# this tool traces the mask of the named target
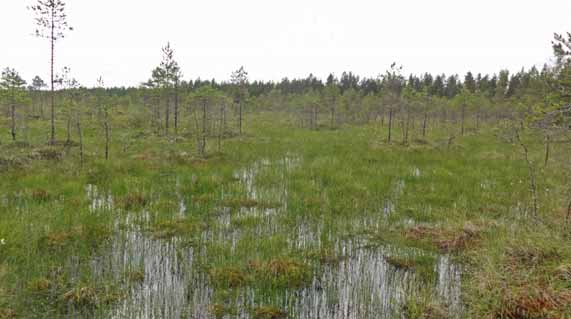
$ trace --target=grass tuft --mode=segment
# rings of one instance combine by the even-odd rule
[[[286,318],[288,314],[284,311],[276,307],[270,306],[262,306],[255,309],[254,308],[253,314],[253,318],[256,319],[279,319]]]

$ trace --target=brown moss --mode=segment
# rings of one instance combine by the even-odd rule
[[[205,194],[201,195],[193,195],[192,198],[192,202],[198,204],[206,204],[211,202],[215,199],[214,198],[211,194]]]
[[[334,250],[330,249],[320,249],[318,250],[314,250],[310,251],[305,255],[309,258],[316,259],[322,264],[335,264],[348,257],[346,256],[342,256],[335,252]]]
[[[28,285],[28,289],[32,291],[32,292],[36,292],[39,293],[47,291],[52,286],[52,282],[49,280],[45,278],[39,278],[41,279],[36,279],[29,282]]]
[[[197,223],[184,219],[175,220],[162,222],[158,224],[151,228],[151,232],[153,233],[156,238],[170,238],[176,236],[180,236],[191,235],[199,231],[204,228],[204,224]]]
[[[208,160],[205,158],[194,158],[189,162],[193,165],[196,166],[203,166],[208,164]]]
[[[560,315],[571,312],[571,290],[562,290],[556,291],[549,287],[525,285],[516,289],[504,289],[501,296],[500,307],[495,314],[495,318],[527,319],[540,318],[550,319],[565,318]]]
[[[228,287],[232,288],[239,287],[245,285],[249,281],[248,274],[240,269],[235,267],[222,267],[220,268],[214,268],[210,269],[209,274],[211,279],[216,285],[224,287]]]
[[[146,206],[149,202],[147,198],[144,194],[138,193],[132,193],[123,197],[118,200],[118,205],[125,210],[130,210],[136,208],[141,208]]]
[[[10,308],[0,308],[0,319],[8,319],[17,318],[17,314],[16,311]]]
[[[97,292],[94,288],[90,287],[78,287],[73,289],[72,289],[65,293],[61,296],[62,300],[75,306],[83,307],[88,306],[93,306],[97,305],[99,301],[99,297]]]
[[[537,266],[547,261],[551,261],[558,260],[561,258],[559,254],[556,250],[545,251],[538,247],[528,246],[512,246],[507,248],[505,253],[507,266],[508,268],[512,268]]]
[[[287,258],[282,258],[278,259],[273,259],[263,264],[259,269],[257,275],[263,279],[269,280],[274,284],[292,287],[299,287],[305,285],[311,278],[311,270],[309,266],[303,263]]]
[[[37,154],[37,158],[43,160],[59,160],[63,157],[63,153],[62,150],[55,147],[45,147],[36,150]]]
[[[570,282],[571,284],[571,264],[565,264],[561,265],[555,269],[555,276],[561,280]]]
[[[409,270],[414,268],[418,265],[414,259],[401,257],[393,256],[388,256],[384,258],[387,262],[387,263],[398,269],[407,270]]]
[[[263,264],[259,261],[255,260],[251,260],[249,261],[248,262],[248,269],[255,272],[260,271],[262,270]]]
[[[115,303],[127,297],[127,294],[121,291],[109,291],[107,292],[99,292],[99,296],[100,304],[107,305]]]
[[[255,309],[254,308],[253,317],[255,319],[277,319],[286,318],[288,314],[284,311],[276,307],[270,306],[263,306]]]
[[[476,244],[480,238],[481,229],[473,224],[467,224],[461,229],[445,229],[445,228],[421,225],[405,230],[405,237],[410,240],[430,242],[444,252],[458,252],[470,248]]]
[[[257,207],[263,209],[267,209],[278,208],[282,204],[270,202],[261,202],[253,199],[245,198],[230,198],[222,201],[220,205],[223,207],[234,209],[245,208],[252,208]]]
[[[430,142],[425,139],[417,138],[415,139],[413,139],[412,142],[413,144],[422,145],[430,145]]]
[[[51,249],[60,249],[73,243],[79,242],[83,243],[88,242],[95,246],[96,246],[104,242],[111,234],[109,230],[103,227],[77,225],[68,230],[53,231],[44,236],[39,242],[41,246]]]
[[[147,153],[140,153],[142,154],[137,154],[133,156],[134,159],[140,161],[149,161],[154,159],[154,155]]]
[[[5,283],[6,282],[4,279],[4,278],[8,272],[8,267],[1,264],[0,265],[0,296],[6,295],[6,288],[2,286],[4,285],[1,283]]]
[[[19,168],[24,167],[29,164],[30,160],[30,159],[26,158],[16,157],[10,157],[0,156],[0,170],[5,170],[11,168]]]
[[[421,314],[420,318],[423,319],[444,319],[449,317],[449,316],[445,309],[441,306],[433,304],[429,304],[424,310]]]
[[[49,192],[43,189],[33,189],[31,190],[30,191],[30,196],[34,201],[43,202],[50,200],[51,196]]]
[[[64,302],[78,308],[92,308],[101,305],[106,305],[114,303],[121,299],[125,298],[125,294],[118,291],[97,289],[89,286],[80,286],[67,291],[59,298]]]
[[[84,231],[82,226],[77,226],[67,231],[55,231],[48,233],[45,237],[45,242],[49,248],[59,248],[63,247],[69,243],[73,238],[77,238],[83,236]]]
[[[224,200],[221,204],[221,206],[231,208],[237,209],[240,208],[250,208],[257,207],[259,204],[257,200],[245,198],[243,199],[228,199]]]
[[[276,274],[285,274],[289,273],[296,272],[301,269],[302,269],[303,265],[299,262],[287,259],[273,259],[266,264],[266,269],[270,272]]]
[[[265,285],[284,287],[300,287],[305,285],[311,280],[312,276],[311,268],[306,264],[287,258],[281,258],[279,259],[273,259],[265,262],[254,260],[250,260],[245,268],[231,267],[212,268],[209,272],[210,277],[214,283],[220,286],[233,288],[248,284]]]

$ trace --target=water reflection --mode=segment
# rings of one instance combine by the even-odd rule
[[[126,213],[117,222],[116,233],[110,252],[93,261],[93,271],[100,277],[112,277],[117,282],[123,282],[128,292],[128,297],[116,304],[104,318],[215,318],[212,312],[214,289],[204,268],[199,266],[199,261],[207,255],[205,243],[217,242],[230,244],[230,254],[235,253],[243,231],[232,226],[232,222],[241,218],[258,218],[255,227],[249,229],[262,239],[281,230],[275,220],[276,216],[287,211],[287,175],[301,166],[301,160],[291,155],[280,161],[261,160],[235,174],[242,185],[247,199],[280,203],[275,207],[242,207],[235,211],[221,206],[217,211],[216,226],[205,229],[198,237],[198,245],[188,245],[180,238],[158,239],[143,230],[143,226],[150,221],[151,212]],[[390,247],[366,248],[357,240],[336,240],[334,255],[345,257],[316,269],[312,281],[307,287],[281,291],[269,296],[252,287],[239,288],[236,293],[227,299],[236,309],[232,316],[227,315],[223,318],[252,318],[251,309],[263,303],[268,303],[281,307],[293,318],[330,318],[334,319],[381,318],[401,317],[402,308],[407,298],[414,297],[426,284],[415,270],[398,268],[387,261],[387,256],[413,258],[429,255],[421,250]],[[429,289],[433,291],[434,299],[447,306],[451,317],[460,318],[462,314],[460,281],[461,269],[446,256],[432,256],[435,260],[434,270],[435,282]],[[312,248],[321,248],[323,237],[334,241],[330,233],[322,234],[327,229],[322,225],[299,221],[296,231],[289,234],[288,244],[293,249],[306,250]],[[99,192],[95,186],[87,186],[87,195],[91,202],[90,210],[113,209],[113,199],[110,194]],[[279,182],[276,187],[259,188],[256,177],[265,169],[275,169],[280,166]],[[404,180],[398,180],[393,189],[394,201],[401,194],[405,186]],[[184,216],[187,210],[182,194],[177,193],[179,204],[177,216]],[[383,210],[384,215],[394,211],[392,200],[386,200]],[[366,227],[379,227],[379,218],[364,221]],[[236,196],[230,192],[226,192],[225,196]]]

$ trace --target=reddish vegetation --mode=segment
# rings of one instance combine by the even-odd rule
[[[458,252],[475,245],[480,237],[480,229],[472,224],[466,224],[463,229],[458,230],[454,230],[422,225],[416,226],[405,231],[405,237],[408,239],[422,241],[428,241],[437,246],[441,250],[445,252]]]
[[[254,318],[257,319],[278,319],[285,318],[287,317],[287,313],[277,308],[269,306],[266,306],[255,309],[254,314]]]
[[[544,251],[538,248],[534,247],[510,247],[505,253],[507,258],[506,262],[506,266],[511,269],[522,267],[527,268],[539,265],[546,261],[558,260],[561,258],[558,252],[554,250],[548,251]]]
[[[227,286],[233,288],[241,286],[245,284],[249,279],[247,273],[238,268],[234,267],[223,267],[221,268],[215,268],[210,270],[209,274],[212,280],[216,283],[220,285]]]
[[[35,189],[31,190],[31,196],[34,200],[42,202],[48,201],[51,197],[51,196],[46,190],[42,189]]]
[[[526,285],[521,287],[517,291],[509,290],[502,291],[502,298],[501,303],[503,306],[496,314],[497,318],[521,319],[536,318],[554,319],[565,318],[560,315],[567,308],[571,312],[571,290],[554,291],[548,287],[535,287]]]
[[[17,318],[16,313],[14,310],[7,308],[0,308],[0,319],[6,319]]]
[[[139,193],[131,193],[120,199],[118,204],[124,209],[126,210],[130,210],[134,208],[143,207],[147,205],[149,201],[148,200],[143,194]]]
[[[561,265],[555,270],[555,274],[560,280],[567,281],[570,283],[571,283],[571,265]]]

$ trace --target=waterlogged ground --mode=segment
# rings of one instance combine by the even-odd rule
[[[410,145],[384,143],[386,132],[378,127],[350,127],[312,132],[280,123],[257,121],[246,136],[224,140],[221,153],[211,148],[205,160],[192,153],[193,139],[181,138],[177,143],[165,142],[165,138],[134,133],[130,145],[112,144],[113,162],[96,161],[87,136],[87,163],[80,169],[74,149],[60,150],[63,160],[42,159],[0,173],[0,318],[252,318],[565,318],[571,303],[571,259],[569,230],[565,225],[565,177],[559,165],[567,155],[554,143],[551,164],[538,170],[540,215],[532,215],[528,178],[529,171],[515,145],[505,140],[499,130],[487,128],[447,143],[450,128],[436,130],[423,139],[412,134]],[[530,143],[531,158],[541,163],[543,145]]]
[[[235,209],[221,206],[212,209],[216,217],[212,226],[197,233],[191,246],[183,234],[164,237],[144,230],[151,226],[150,215],[154,213],[146,209],[128,212],[119,219],[110,250],[97,258],[93,265],[95,273],[105,278],[108,271],[117,282],[129,282],[128,278],[120,277],[138,274],[140,283],[128,286],[129,296],[116,304],[106,316],[113,318],[202,318],[211,317],[240,318],[265,317],[318,318],[395,318],[401,314],[406,301],[425,290],[447,308],[450,318],[462,317],[461,292],[461,268],[450,260],[450,256],[428,253],[415,248],[399,248],[388,246],[369,247],[366,241],[358,238],[336,239],[333,234],[323,233],[325,226],[317,221],[312,225],[301,223],[292,227],[286,234],[279,222],[279,215],[288,215],[288,181],[294,170],[301,170],[302,157],[286,156],[282,159],[272,161],[264,158],[233,174],[244,196]],[[230,254],[235,254],[243,237],[254,235],[260,242],[272,236],[283,235],[292,251],[321,251],[321,240],[333,242],[330,253],[332,260],[311,270],[300,287],[288,287],[286,282],[284,289],[257,289],[256,284],[236,284],[235,291],[220,304],[217,299],[218,289],[200,264],[201,259],[207,258],[211,246],[228,245]],[[100,210],[113,213],[113,195],[98,192],[95,186],[87,185],[87,194],[92,212]],[[425,258],[433,263],[426,270],[431,279],[422,278],[417,269],[390,263],[392,257],[414,260]],[[180,199],[179,212],[173,215],[175,222],[190,213],[186,205],[193,206],[192,200],[187,204],[177,182],[177,192]],[[385,223],[392,209],[387,209],[374,220],[348,221],[359,227],[371,226],[362,223]],[[259,187],[256,178],[266,170],[272,171],[271,187]],[[234,223],[255,218],[255,225],[247,236]],[[255,243],[251,251],[240,252],[253,260],[257,258]],[[234,198],[231,190],[221,190],[223,204],[225,198]],[[405,183],[399,181],[395,186],[395,194],[401,193]],[[309,258],[301,256],[299,263],[312,263]],[[272,203],[271,207],[258,207],[260,202]],[[419,177],[420,171],[417,167],[412,174]],[[267,308],[267,316],[260,311]]]

